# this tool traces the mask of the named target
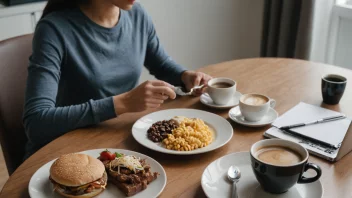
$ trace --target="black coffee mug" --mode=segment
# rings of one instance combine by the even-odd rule
[[[345,77],[338,75],[332,74],[328,74],[330,75],[323,76],[322,79],[322,85],[321,83],[323,101],[324,103],[332,105],[338,104],[343,95],[347,83],[347,79]]]
[[[251,163],[252,169],[258,181],[263,189],[268,192],[277,194],[286,192],[297,183],[311,183],[317,181],[320,177],[322,173],[319,166],[308,162],[309,155],[306,149],[300,145],[291,141],[276,139],[271,139],[269,140],[263,140],[256,143],[252,145],[250,153],[251,159]],[[301,161],[297,163],[289,165],[275,165],[258,159],[255,152],[266,147],[279,147],[285,149],[285,148],[294,151],[302,157]],[[303,173],[307,171],[308,169],[312,169],[316,171],[316,176],[309,178],[304,177]]]

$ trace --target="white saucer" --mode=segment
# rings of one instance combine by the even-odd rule
[[[236,91],[233,98],[225,105],[221,105],[215,104],[211,98],[208,93],[202,94],[200,98],[201,103],[207,106],[218,109],[226,109],[231,108],[238,105],[239,104],[239,100],[242,95],[240,92]]]
[[[231,188],[232,184],[228,182],[227,175],[227,169],[232,165],[238,166],[241,171],[241,176],[240,180],[237,184],[238,197],[241,198],[321,198],[323,195],[323,188],[319,179],[315,182],[307,184],[297,184],[285,193],[281,194],[271,194],[263,191],[260,185],[256,179],[251,167],[250,155],[249,152],[240,152],[238,153],[233,153],[220,158],[211,163],[204,171],[201,180],[201,185],[207,197],[211,198],[224,197],[222,198],[231,197]],[[315,175],[308,173],[303,174],[308,177],[314,176]]]
[[[237,123],[245,126],[254,127],[261,127],[272,123],[278,118],[278,114],[274,109],[270,108],[268,112],[260,121],[252,122],[245,120],[244,116],[241,114],[239,106],[233,108],[229,111],[229,115],[230,119]]]

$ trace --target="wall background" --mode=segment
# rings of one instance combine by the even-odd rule
[[[260,44],[262,28],[262,20],[264,1],[252,0],[137,0],[144,6],[153,19],[159,36],[162,43],[170,55],[179,63],[192,70],[207,65],[240,58],[257,57],[260,55]],[[39,3],[26,4],[10,7],[5,7],[0,5],[0,40],[16,36],[33,32],[37,22],[41,16],[41,12],[47,2],[37,2]],[[141,82],[152,78],[145,69],[141,78]]]
[[[330,0],[320,0],[319,2],[315,2],[314,6],[313,19],[312,40],[311,39],[312,45],[310,55],[310,59],[311,61],[320,62],[326,62],[326,57],[328,42],[329,31],[329,27],[331,19],[332,12],[332,8],[335,2]]]
[[[251,57],[258,57],[260,54],[260,46],[262,27],[263,1],[251,0],[190,0],[140,0],[141,3],[152,17],[160,39],[162,43],[170,55],[179,63],[190,69],[195,69],[207,65],[235,59]],[[152,78],[145,69],[141,78],[141,82]]]
[[[352,30],[352,0],[337,0],[333,1],[329,0],[320,0],[315,2],[314,12],[312,41],[312,45],[310,57],[310,61],[320,62],[352,69],[352,55],[351,57],[352,49],[352,38],[351,34]]]

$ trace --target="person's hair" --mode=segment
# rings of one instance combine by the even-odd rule
[[[77,4],[83,3],[84,2],[88,2],[88,0],[48,0],[48,2],[44,10],[41,18],[43,18],[47,15],[53,12],[66,9],[69,8],[73,8],[77,6]]]

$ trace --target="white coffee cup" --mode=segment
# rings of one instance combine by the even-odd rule
[[[214,78],[208,82],[208,87],[207,91],[209,95],[215,104],[220,105],[226,105],[231,99],[234,95],[236,91],[236,88],[237,84],[234,80],[227,78]]]
[[[258,121],[260,121],[267,113],[269,109],[270,108],[274,108],[276,104],[276,101],[264,95],[258,94],[252,93],[254,94],[246,94],[241,96],[239,103],[240,110],[242,115],[244,116],[245,120],[253,122]]]

